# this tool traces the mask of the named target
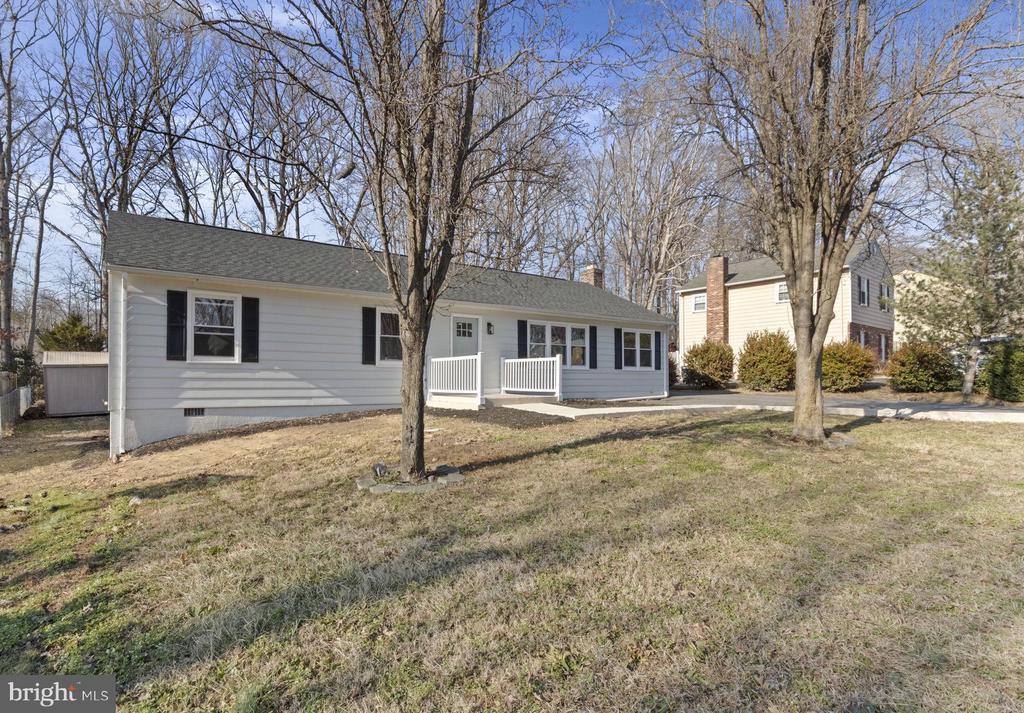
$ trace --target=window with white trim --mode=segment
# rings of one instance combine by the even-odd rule
[[[893,290],[892,285],[882,282],[879,287],[879,309],[884,312],[891,312],[893,307]]]
[[[188,313],[189,327],[189,354],[191,360],[206,362],[237,362],[240,351],[240,331],[241,313],[239,296],[216,293],[190,292]]]
[[[457,320],[455,324],[455,331],[456,337],[463,338],[473,338],[473,329],[474,323],[470,321],[463,321]]]
[[[654,361],[654,336],[652,331],[628,330],[622,330],[622,360],[623,368],[638,369],[653,369]]]
[[[569,357],[570,366],[577,367],[585,367],[587,364],[587,351],[588,331],[587,327],[577,326],[570,327],[570,353]]]
[[[789,298],[788,286],[787,282],[777,283],[777,294],[776,299],[777,303],[787,303],[790,301]]]
[[[870,279],[857,275],[858,297],[858,304],[861,306],[870,306]]]
[[[400,334],[399,318],[397,313],[379,310],[378,351],[378,363],[384,362],[401,363],[402,357],[402,348]]]
[[[586,368],[589,348],[589,329],[582,325],[554,324],[529,322],[528,327],[528,354],[529,358],[560,357],[561,363],[569,368]]]
[[[698,294],[693,297],[692,311],[695,313],[706,312],[707,304],[707,294]]]

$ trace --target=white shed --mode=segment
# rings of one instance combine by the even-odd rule
[[[63,416],[107,413],[107,384],[108,352],[71,352],[45,351],[43,355],[43,362],[46,408],[48,416]]]

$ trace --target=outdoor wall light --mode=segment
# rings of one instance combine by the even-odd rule
[[[487,334],[489,335],[493,335],[494,333],[494,327],[493,323],[489,322],[487,322]]]

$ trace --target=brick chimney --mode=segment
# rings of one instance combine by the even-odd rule
[[[603,270],[595,265],[588,265],[583,270],[581,276],[581,282],[603,289],[604,287]]]
[[[707,338],[716,341],[728,343],[728,300],[726,286],[726,282],[728,275],[728,257],[717,255],[709,258],[707,262],[706,277],[707,307]]]

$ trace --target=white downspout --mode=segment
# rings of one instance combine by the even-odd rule
[[[120,300],[120,331],[119,376],[120,383],[119,396],[119,439],[117,456],[125,452],[124,444],[125,440],[127,373],[127,328],[127,279],[126,274],[122,272],[121,277]]]

